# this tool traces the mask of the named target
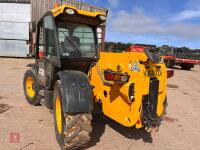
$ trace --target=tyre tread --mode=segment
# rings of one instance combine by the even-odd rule
[[[63,150],[71,150],[79,148],[85,146],[90,140],[90,133],[92,132],[91,121],[92,117],[91,114],[78,114],[73,116],[74,120],[71,122],[74,122],[69,124],[70,128],[68,127],[65,128],[64,135],[64,143]],[[67,118],[65,118],[66,120],[67,121]],[[65,123],[67,124],[67,122]]]

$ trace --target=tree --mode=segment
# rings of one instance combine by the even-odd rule
[[[118,43],[114,42],[105,42],[105,51],[119,52],[126,51],[126,49],[132,45],[134,44],[131,43],[126,43],[116,42]]]

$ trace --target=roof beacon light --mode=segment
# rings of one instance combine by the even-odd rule
[[[55,3],[54,6],[54,8],[58,8],[60,6],[59,3]]]

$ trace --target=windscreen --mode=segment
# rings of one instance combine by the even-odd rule
[[[61,58],[68,58],[66,57],[73,58],[97,58],[97,44],[95,31],[93,27],[91,26],[86,25],[82,24],[67,22],[57,23],[57,27],[59,42],[61,53],[60,52]]]

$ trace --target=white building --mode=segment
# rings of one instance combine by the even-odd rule
[[[30,0],[0,0],[0,56],[19,57],[26,57],[29,53],[29,47],[28,43],[29,37],[29,23],[31,19],[31,9]]]

